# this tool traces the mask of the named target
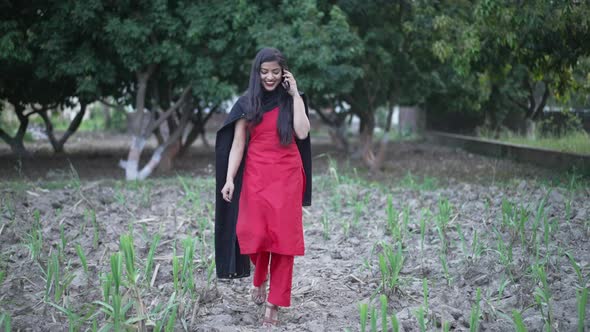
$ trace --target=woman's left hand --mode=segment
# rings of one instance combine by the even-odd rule
[[[284,70],[283,77],[285,82],[288,82],[290,88],[286,91],[292,96],[294,96],[299,93],[298,92],[297,85],[296,81],[292,73],[286,70]]]

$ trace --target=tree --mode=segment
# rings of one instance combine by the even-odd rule
[[[86,111],[86,106],[100,92],[99,87],[105,83],[113,85],[114,79],[110,79],[109,68],[102,63],[93,42],[92,30],[93,22],[84,15],[85,9],[84,5],[91,6],[91,2],[72,6],[56,1],[42,2],[3,2],[3,17],[0,26],[3,36],[0,46],[0,71],[3,77],[0,81],[0,98],[6,99],[13,105],[20,124],[15,138],[0,130],[0,136],[9,143],[15,153],[21,155],[27,153],[22,141],[31,115],[37,114],[44,120],[47,134],[55,152],[62,152],[66,141],[78,128]],[[56,138],[48,112],[54,111],[79,102],[81,108],[62,137]]]
[[[349,145],[342,130],[347,112],[336,113],[335,110],[342,101],[341,95],[352,92],[354,82],[362,73],[361,69],[354,66],[352,61],[362,54],[363,46],[361,41],[352,29],[345,14],[338,5],[328,4],[317,5],[316,1],[307,0],[305,1],[259,1],[253,9],[259,13],[257,23],[250,28],[250,32],[254,37],[258,48],[265,46],[277,47],[287,56],[290,69],[295,73],[299,88],[305,92],[311,105],[330,128],[334,138],[344,146]],[[331,109],[332,113],[324,114],[323,108]]]
[[[381,167],[387,143],[388,135],[384,135],[377,155],[373,150],[373,135],[376,124],[375,113],[379,107],[388,106],[388,122],[390,124],[394,105],[401,104],[419,105],[425,101],[425,95],[429,94],[436,76],[432,75],[432,56],[429,50],[429,45],[421,40],[421,22],[415,18],[420,4],[414,1],[349,1],[343,0],[338,2],[349,18],[353,30],[359,35],[363,45],[363,53],[354,60],[354,66],[362,70],[362,75],[354,81],[354,88],[341,98],[350,105],[352,112],[360,118],[360,131],[361,145],[360,152],[367,165],[373,170],[377,170]]]
[[[448,60],[460,75],[468,76],[474,73],[480,76],[480,89],[488,92],[488,98],[483,104],[486,110],[486,121],[494,127],[499,127],[502,119],[498,117],[501,108],[511,107],[522,110],[523,118],[522,130],[532,134],[532,126],[543,110],[551,91],[558,95],[565,93],[572,85],[572,70],[578,59],[587,49],[583,44],[588,35],[588,19],[589,5],[583,2],[538,1],[514,2],[495,0],[482,0],[472,6],[468,16],[441,16],[441,29],[453,29],[463,31],[464,38],[456,38],[457,34],[450,34],[438,42],[436,52],[441,60]]]

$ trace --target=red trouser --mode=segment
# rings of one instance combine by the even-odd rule
[[[278,306],[289,307],[291,302],[292,277],[293,273],[294,256],[284,255],[267,252],[262,252],[248,255],[255,266],[253,285],[258,288],[266,280],[268,275],[269,261],[270,261],[270,288],[268,296],[268,302]]]

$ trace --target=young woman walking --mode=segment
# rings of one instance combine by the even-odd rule
[[[278,325],[278,307],[290,307],[294,257],[304,255],[304,244],[302,220],[302,206],[311,204],[311,158],[309,134],[310,126],[305,102],[298,90],[295,78],[287,69],[286,61],[281,52],[273,48],[264,48],[258,52],[253,62],[247,91],[235,104],[223,127],[218,131],[216,145],[217,198],[216,207],[216,253],[217,273],[219,278],[233,278],[249,276],[249,259],[255,267],[251,297],[256,304],[267,303],[262,325]]]

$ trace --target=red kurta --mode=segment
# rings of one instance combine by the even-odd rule
[[[294,141],[287,146],[281,145],[277,131],[277,120],[279,112],[278,107],[263,114],[262,122],[251,129],[250,139],[246,156],[242,187],[240,196],[238,217],[236,229],[241,254],[250,254],[262,252],[270,252],[285,255],[304,255],[304,244],[302,220],[302,202],[305,185],[305,176],[299,151]]]

